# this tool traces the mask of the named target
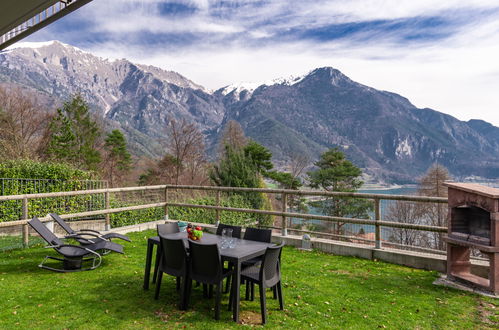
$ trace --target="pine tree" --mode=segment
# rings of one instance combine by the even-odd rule
[[[259,187],[259,175],[258,170],[252,159],[246,155],[243,151],[233,148],[227,145],[225,150],[224,157],[220,159],[219,164],[215,165],[210,175],[210,177],[215,184],[219,186],[236,187],[242,187],[255,188]]]
[[[268,149],[255,141],[251,140],[250,142],[245,145],[243,149],[245,156],[252,160],[253,164],[255,165],[257,170],[261,175],[266,176],[267,171],[271,170],[273,167],[272,161],[271,163],[272,153]]]
[[[130,153],[128,151],[125,137],[121,131],[117,129],[115,129],[106,136],[104,147],[107,152],[106,159],[105,158],[106,165],[105,169],[107,178],[111,186],[113,186],[122,180],[125,175],[130,171],[132,162]]]
[[[49,125],[50,137],[46,153],[54,160],[65,162],[71,164],[75,164],[77,157],[76,137],[73,132],[72,125],[68,117],[65,116],[62,109],[57,109],[57,114],[51,121]]]
[[[210,173],[210,178],[217,186],[254,188],[264,188],[264,183],[262,177],[256,164],[253,158],[247,154],[243,150],[226,145],[225,151],[218,164],[213,167]],[[240,192],[236,194],[240,194],[254,209],[270,209],[271,207],[269,200],[263,193],[257,192]],[[272,225],[272,217],[264,215],[256,215],[257,220],[262,224],[268,225]]]
[[[323,153],[320,158],[315,164],[318,169],[307,173],[309,177],[310,185],[315,188],[320,188],[327,191],[344,192],[355,192],[361,187],[363,183],[360,179],[362,171],[347,159],[343,153],[335,147]],[[373,208],[370,202],[362,199],[348,198],[329,197],[318,204],[322,209],[323,213],[331,216],[344,217],[369,218],[368,212]],[[339,234],[343,232],[342,228],[345,223],[338,223],[337,226],[331,226],[331,230]]]
[[[47,152],[48,156],[54,160],[66,162],[74,165],[81,169],[92,170],[96,170],[101,160],[100,152],[96,148],[98,139],[100,136],[100,130],[96,122],[92,117],[89,112],[88,106],[80,95],[77,95],[70,100],[64,103],[63,107],[57,110],[57,114],[52,120],[49,126],[50,138],[49,137]]]
[[[362,171],[347,159],[343,153],[338,148],[334,148],[323,153],[318,161],[314,165],[319,168],[314,171],[308,172],[310,183],[312,187],[321,188],[328,191],[353,192],[360,188],[363,183],[360,178]]]

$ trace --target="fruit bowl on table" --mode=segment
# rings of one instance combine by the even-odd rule
[[[187,230],[188,238],[195,241],[200,240],[203,235],[202,227],[198,226],[196,226],[188,225]]]

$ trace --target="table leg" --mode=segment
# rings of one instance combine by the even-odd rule
[[[146,261],[144,277],[144,282],[143,286],[144,290],[148,290],[149,288],[149,282],[150,274],[151,262],[153,250],[153,246],[154,244],[149,241],[148,241],[146,257]]]
[[[232,281],[234,294],[233,295],[233,320],[237,323],[239,322],[240,300],[240,278],[241,266],[241,262],[237,261],[239,262],[234,263],[234,273]]]

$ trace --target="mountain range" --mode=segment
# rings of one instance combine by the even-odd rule
[[[431,109],[420,109],[411,104],[408,99],[390,92],[377,90],[353,81],[339,71],[330,67],[318,68],[301,77],[282,79],[259,85],[229,85],[212,92],[177,73],[150,66],[135,64],[125,59],[110,61],[68,45],[53,41],[9,50],[0,53],[0,82],[19,85],[49,97],[52,106],[56,106],[76,93],[82,94],[96,114],[103,118],[108,128],[120,128],[126,133],[132,152],[139,156],[158,157],[165,152],[162,146],[167,139],[165,128],[169,120],[184,118],[197,124],[207,137],[210,156],[215,157],[216,145],[224,126],[231,120],[239,121],[246,135],[272,150],[275,164],[282,169],[293,155],[307,155],[313,163],[324,150],[337,146],[358,166],[364,169],[367,179],[378,182],[402,183],[413,182],[435,162],[442,164],[457,178],[471,177],[499,178],[499,128],[480,120],[461,121],[453,117]]]

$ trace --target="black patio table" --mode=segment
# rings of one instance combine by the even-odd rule
[[[273,243],[269,243],[233,238],[235,243],[235,247],[220,249],[222,260],[231,262],[234,266],[234,278],[232,282],[234,292],[235,292],[233,299],[237,303],[233,305],[233,319],[235,322],[239,322],[239,311],[240,307],[239,303],[240,299],[240,292],[239,288],[240,284],[241,263],[243,262],[264,254],[267,247],[275,245]],[[155,236],[148,239],[148,245],[147,249],[144,282],[143,286],[146,291],[149,287],[149,283],[151,264],[154,246],[159,246],[159,236]],[[208,233],[204,233],[200,241],[196,241],[202,244],[210,244],[221,243],[221,236]],[[168,234],[164,236],[173,239],[183,239],[187,247],[188,245],[187,232],[180,232],[178,233]]]

